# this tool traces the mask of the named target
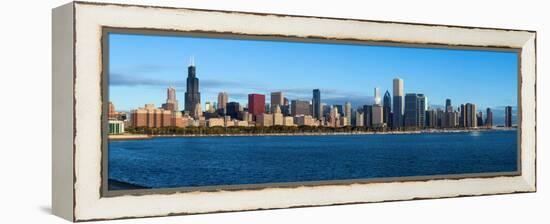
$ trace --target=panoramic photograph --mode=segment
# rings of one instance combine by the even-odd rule
[[[107,143],[108,190],[164,189],[209,187],[222,189],[229,187],[272,186],[402,180],[515,174],[519,170],[518,123],[518,52],[493,49],[467,49],[326,42],[300,42],[293,40],[265,40],[228,37],[117,33],[108,33],[107,91],[108,107],[106,123]]]

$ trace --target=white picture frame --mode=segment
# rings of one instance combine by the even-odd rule
[[[52,72],[53,98],[52,205],[54,214],[71,221],[81,221],[207,213],[360,203],[452,197],[536,192],[536,31],[387,22],[346,19],[189,9],[132,5],[74,2],[53,9],[53,68]],[[108,195],[102,192],[103,143],[102,118],[104,106],[102,95],[102,38],[104,28],[122,28],[179,32],[205,32],[283,38],[358,41],[385,44],[406,44],[444,46],[460,48],[501,48],[516,49],[521,53],[518,80],[520,167],[518,175],[498,176],[482,176],[359,183],[308,185],[288,187],[266,187],[255,189],[195,191],[153,192],[142,194]]]

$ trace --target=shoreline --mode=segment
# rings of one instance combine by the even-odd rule
[[[109,140],[144,140],[162,137],[240,137],[263,136],[331,136],[354,135],[395,135],[418,134],[445,133],[479,132],[484,131],[508,131],[517,130],[517,128],[480,128],[478,129],[430,129],[411,131],[382,131],[378,132],[374,131],[362,132],[307,132],[285,133],[243,133],[221,134],[171,134],[157,135],[135,134],[111,135],[107,136]]]

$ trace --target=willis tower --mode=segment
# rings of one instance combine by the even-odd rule
[[[199,80],[196,76],[196,68],[194,64],[194,58],[191,58],[190,66],[188,67],[187,88],[185,94],[185,111],[189,112],[190,116],[197,118],[198,114],[197,109],[197,106],[200,111],[200,99],[199,84]]]

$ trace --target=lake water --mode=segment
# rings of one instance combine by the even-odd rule
[[[498,131],[380,135],[293,136],[180,137],[166,137],[143,140],[109,141],[109,179],[152,188],[165,188],[220,185],[251,184],[308,181],[339,180],[365,178],[399,177],[430,175],[480,173],[489,172],[509,172],[517,170],[517,131]]]

